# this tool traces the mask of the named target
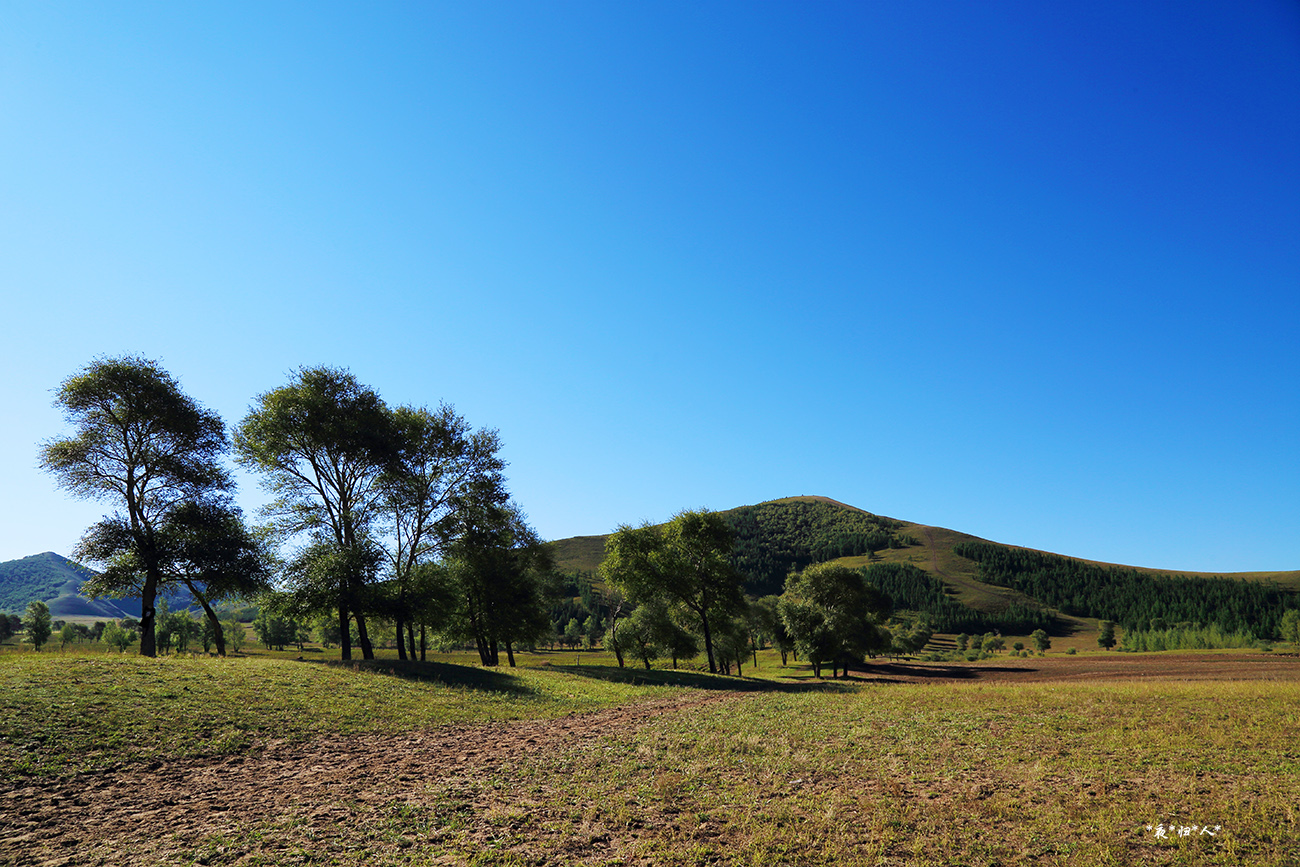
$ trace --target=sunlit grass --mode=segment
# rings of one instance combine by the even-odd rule
[[[230,753],[245,750],[263,738],[302,740],[318,734],[407,730],[458,722],[548,717],[624,703],[680,689],[671,685],[634,685],[530,668],[492,670],[441,663],[400,663],[394,660],[344,664],[265,658],[230,659],[17,653],[0,656],[0,774],[63,774],[106,767],[124,761]]]

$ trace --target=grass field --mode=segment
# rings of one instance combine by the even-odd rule
[[[554,654],[538,667],[493,672],[455,663],[339,665],[279,658],[165,660],[25,653],[0,655],[0,863],[405,864],[898,864],[946,865],[1041,864],[1300,864],[1300,659],[1263,655],[1097,655],[962,667],[879,666],[876,679],[822,684],[800,667],[781,669],[770,656],[744,679],[573,663],[575,654]]]

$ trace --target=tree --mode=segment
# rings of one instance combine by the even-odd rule
[[[179,502],[155,528],[152,547],[160,587],[185,587],[206,613],[208,639],[204,648],[215,642],[219,656],[225,656],[224,634],[213,605],[224,600],[250,596],[268,588],[271,556],[259,539],[247,529],[240,512],[223,494],[203,501]],[[102,521],[87,532],[77,550],[83,556],[109,565],[82,586],[96,595],[122,595],[134,593],[146,568],[133,543],[129,525],[118,517]],[[182,649],[189,635],[181,639]]]
[[[751,606],[751,611],[756,619],[760,631],[779,651],[783,666],[788,663],[789,655],[794,649],[794,641],[790,636],[779,614],[779,596],[769,595],[756,600]]]
[[[1279,623],[1279,639],[1300,646],[1300,610],[1294,609],[1288,609],[1283,614]]]
[[[28,635],[28,639],[38,652],[53,632],[50,612],[46,602],[35,600],[29,603],[27,610],[27,616],[23,621],[23,625]]]
[[[141,599],[141,655],[155,656],[155,601],[166,580],[168,549],[161,543],[166,526],[181,506],[222,496],[234,487],[219,459],[228,446],[222,420],[182,393],[176,380],[153,361],[136,357],[98,359],[62,384],[54,401],[77,431],[74,437],[50,440],[42,446],[40,462],[75,497],[113,501],[121,510],[90,528],[73,556],[107,564],[108,585],[128,585]],[[91,582],[91,594],[103,591],[107,584]]]
[[[980,648],[984,653],[994,653],[1005,649],[1005,644],[1004,639],[1000,636],[990,635],[983,639]]]
[[[779,611],[788,631],[813,666],[815,675],[820,677],[822,663],[831,662],[833,677],[837,667],[842,667],[846,676],[849,663],[861,662],[867,653],[887,646],[888,636],[879,625],[893,607],[886,596],[865,580],[860,572],[832,563],[815,564],[787,578],[786,588],[779,603]]]
[[[1100,629],[1097,641],[1100,647],[1104,649],[1109,649],[1116,644],[1115,633],[1114,629],[1115,625],[1112,621],[1104,620],[1100,622]]]
[[[386,552],[391,579],[389,612],[395,620],[399,658],[406,658],[401,632],[405,624],[410,652],[414,655],[414,622],[423,627],[440,618],[441,612],[430,609],[430,603],[441,596],[435,573],[418,571],[444,554],[455,520],[455,511],[485,490],[505,490],[501,472],[506,464],[497,454],[501,445],[496,430],[472,431],[467,422],[445,403],[435,411],[402,406],[391,412],[394,437],[394,459],[380,479],[383,520],[389,542]]]
[[[65,649],[67,644],[73,642],[77,639],[78,635],[75,625],[70,623],[65,623],[61,629],[59,634],[60,640],[60,650]]]
[[[490,501],[468,503],[458,513],[455,541],[449,548],[447,566],[456,606],[450,631],[475,643],[483,666],[499,665],[499,650],[504,645],[510,666],[515,667],[514,644],[536,641],[549,630],[543,577],[552,567],[550,555],[516,505]]]
[[[228,643],[229,649],[236,653],[241,652],[245,642],[245,630],[242,623],[232,618],[223,624],[223,633]]]
[[[319,579],[303,592],[302,602],[317,606],[328,604],[339,616],[342,659],[351,659],[351,621],[355,620],[364,659],[375,657],[365,621],[378,601],[372,590],[377,571],[361,567],[372,559],[368,552],[376,546],[370,534],[384,495],[380,477],[397,466],[396,437],[391,416],[376,391],[360,384],[352,374],[342,369],[320,367],[299,369],[288,386],[263,394],[235,432],[234,441],[238,462],[263,476],[263,486],[276,496],[265,510],[272,531],[281,542],[306,536],[311,543],[304,553],[314,558],[313,568],[299,573]],[[330,564],[342,571],[321,574],[323,549],[332,547],[339,556]]]
[[[1051,647],[1051,641],[1047,633],[1042,629],[1037,629],[1030,636],[1034,643],[1036,649],[1040,655],[1044,653]]]
[[[105,624],[101,639],[107,644],[118,649],[121,654],[136,640],[136,633],[131,630],[124,628],[116,621],[110,621]]]
[[[4,642],[14,635],[22,628],[21,619],[14,615],[0,612],[0,643]]]
[[[293,619],[273,614],[264,606],[253,624],[254,631],[258,638],[268,650],[284,650],[286,645],[296,642],[298,631],[298,625]]]
[[[623,524],[606,542],[606,557],[600,568],[602,576],[630,598],[640,602],[656,598],[679,604],[691,612],[702,634],[711,673],[719,671],[714,649],[712,624],[723,620],[742,607],[741,577],[730,563],[734,535],[723,517],[716,513],[703,510],[681,512],[661,529],[646,524],[637,529]]]

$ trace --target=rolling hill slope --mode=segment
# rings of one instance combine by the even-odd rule
[[[90,569],[50,551],[15,560],[0,563],[0,611],[24,614],[30,601],[38,600],[46,602],[54,619],[91,618],[106,620],[132,616],[139,617],[139,601],[127,599],[90,599],[80,593],[82,583],[94,574]]]
[[[908,584],[926,584],[932,579],[941,582],[946,595],[966,608],[992,618],[990,623],[1012,611],[1019,622],[1036,611],[1051,610],[1062,629],[1082,627],[1085,618],[1107,616],[1031,596],[1021,589],[1030,582],[958,554],[956,548],[971,551],[984,550],[979,545],[1043,555],[1032,560],[1098,567],[1103,580],[1132,581],[1134,575],[1148,577],[1177,592],[1194,592],[1199,585],[1193,579],[1262,582],[1276,590],[1270,601],[1295,607],[1294,594],[1300,590],[1300,571],[1218,575],[1190,575],[1164,570],[1098,563],[996,543],[952,530],[880,516],[826,497],[792,497],[720,512],[737,532],[737,566],[747,577],[747,591],[754,595],[780,592],[785,573],[812,563],[832,560],[854,568],[896,563],[890,578],[896,588]],[[601,563],[606,536],[584,536],[550,542],[561,570],[594,573]]]

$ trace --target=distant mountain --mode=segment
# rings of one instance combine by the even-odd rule
[[[119,619],[129,616],[140,617],[139,603],[128,599],[90,599],[80,593],[82,583],[96,573],[91,570],[51,551],[19,559],[0,563],[0,611],[24,614],[30,602],[38,600],[46,602],[54,619],[89,617],[108,619]]]

